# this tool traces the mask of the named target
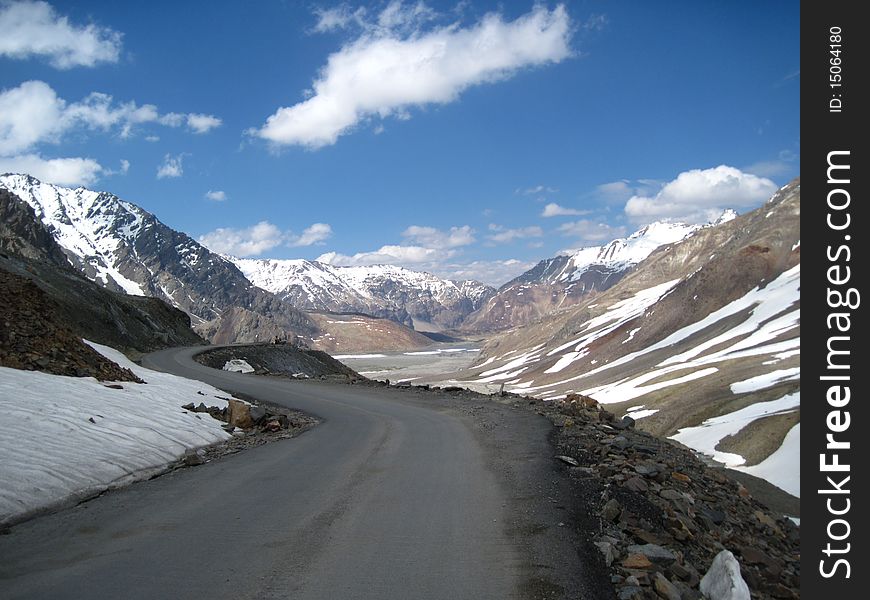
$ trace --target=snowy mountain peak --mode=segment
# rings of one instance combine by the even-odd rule
[[[383,316],[409,324],[434,325],[439,329],[457,326],[463,317],[476,309],[494,293],[494,289],[476,281],[456,282],[439,278],[429,273],[415,271],[396,265],[337,266],[322,262],[296,259],[243,259],[227,256],[254,285],[290,301],[298,307],[310,310],[323,310],[337,312],[360,312],[376,316]]]
[[[17,174],[5,174],[0,177],[0,186],[7,189],[29,204],[66,253],[81,266],[88,276],[106,285],[114,284],[128,294],[146,295],[140,284],[124,276],[118,269],[118,250],[140,231],[145,220],[150,217],[149,213],[106,192],[98,192],[81,187],[73,189],[41,182],[32,176]]]

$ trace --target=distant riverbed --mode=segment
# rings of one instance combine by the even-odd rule
[[[335,358],[366,377],[382,381],[388,379],[392,382],[405,381],[413,381],[419,383],[438,380],[440,375],[457,371],[471,365],[478,356],[479,346],[474,344],[460,344],[442,344],[418,351],[347,354],[335,354]]]

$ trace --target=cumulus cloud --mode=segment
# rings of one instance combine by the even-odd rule
[[[177,127],[186,122],[193,132],[203,133],[215,123],[220,124],[220,119],[207,115],[170,113],[161,115],[156,106],[149,104],[139,105],[135,102],[118,103],[108,94],[93,92],[78,102],[69,103],[58,95],[48,84],[42,81],[26,81],[16,87],[0,91],[0,155],[8,155],[29,150],[39,143],[58,143],[64,134],[79,129],[99,130],[104,131],[116,130],[121,137],[129,137],[135,126],[148,123]]]
[[[680,173],[677,178],[666,184],[653,196],[632,196],[625,205],[625,213],[635,223],[642,224],[663,219],[695,223],[704,223],[715,219],[727,208],[751,208],[763,204],[779,187],[771,180],[741,171],[733,167],[722,165],[709,169],[696,169]]]
[[[500,14],[490,13],[473,25],[464,28],[454,24],[423,31],[421,24],[432,17],[422,3],[412,6],[393,1],[352,41],[330,56],[304,101],[277,110],[260,129],[248,132],[277,145],[298,145],[313,149],[333,144],[360,122],[371,118],[408,117],[413,107],[454,102],[466,88],[509,78],[523,68],[559,62],[570,55],[571,21],[564,6],[560,5],[551,11],[541,6],[513,21],[505,21]],[[322,13],[316,29],[327,30],[345,26],[354,19],[340,12]]]
[[[317,244],[321,244],[332,236],[333,232],[331,226],[325,223],[314,223],[303,231],[301,235],[297,236],[291,236],[288,241],[288,245],[295,247],[300,247],[309,246]]]
[[[589,244],[598,244],[602,242],[608,242],[617,238],[624,237],[626,233],[625,227],[619,226],[612,226],[606,223],[583,219],[578,221],[562,224],[557,230],[563,235],[578,238],[578,240]]]
[[[227,228],[220,228],[199,237],[199,242],[215,252],[241,257],[257,256],[282,244],[285,238],[284,233],[276,226],[266,221],[262,221],[250,227],[241,229]]]
[[[164,161],[157,169],[157,179],[170,178],[177,178],[183,176],[183,159],[184,155],[180,154],[176,156],[165,154]]]
[[[67,17],[59,15],[46,1],[25,1],[0,2],[0,55],[18,59],[38,57],[47,59],[51,65],[59,69],[68,69],[79,66],[92,67],[99,63],[118,61],[121,49],[122,34],[111,29],[90,24],[84,26],[71,24]]]
[[[95,183],[105,170],[97,161],[89,158],[60,158],[46,159],[37,154],[24,154],[11,157],[0,157],[0,173],[24,173],[29,174],[44,182],[67,186],[86,186]]]
[[[213,201],[222,202],[226,200],[227,196],[225,192],[221,190],[216,190],[214,191],[210,190],[205,193],[205,198]]]
[[[442,231],[432,227],[412,225],[405,230],[401,235],[413,243],[419,245],[439,249],[450,248],[454,248],[471,244],[475,241],[474,234],[474,230],[469,226],[451,227],[449,231]]]
[[[204,134],[221,125],[223,121],[219,118],[212,115],[193,113],[190,114],[186,115],[186,122],[188,127],[196,134]]]
[[[509,229],[496,224],[489,224],[489,230],[495,232],[487,236],[487,239],[494,243],[500,244],[513,242],[518,239],[523,239],[543,237],[543,230],[538,226],[532,226],[520,228]]]
[[[438,262],[453,255],[453,252],[418,246],[385,245],[374,251],[357,253],[353,255],[347,255],[334,252],[328,252],[319,256],[316,260],[322,262],[339,266],[354,266],[380,264],[388,264],[408,266],[416,266]]]
[[[564,207],[556,203],[548,203],[544,208],[541,214],[542,217],[573,216],[579,216],[590,213],[588,211],[575,209]]]
[[[265,220],[246,228],[218,228],[199,237],[199,241],[213,251],[224,254],[228,254],[240,257],[256,256],[280,246],[295,247],[302,247],[320,244],[331,237],[333,233],[331,226],[325,223],[315,223],[305,229],[298,235],[290,231],[285,231]]]

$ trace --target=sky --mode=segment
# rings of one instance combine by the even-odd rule
[[[657,219],[706,223],[728,207],[743,213],[762,204],[777,188],[800,174],[799,2],[642,1],[591,0],[561,3],[507,2],[321,2],[316,1],[58,2],[0,0],[0,172],[25,172],[47,182],[108,191],[142,207],[216,251],[253,258],[305,258],[340,265],[390,263],[457,279],[475,278],[498,286],[545,258],[622,237]]]

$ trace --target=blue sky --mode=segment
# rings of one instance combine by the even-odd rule
[[[544,258],[565,250],[610,241],[656,219],[704,221],[726,207],[749,211],[799,172],[799,2],[631,2],[597,1],[539,4],[531,2],[389,2],[360,4],[328,2],[0,2],[0,171],[29,172],[44,180],[110,191],[155,213],[161,220],[220,251],[255,257],[323,259],[337,264],[394,263],[453,277],[475,277],[498,285]]]

